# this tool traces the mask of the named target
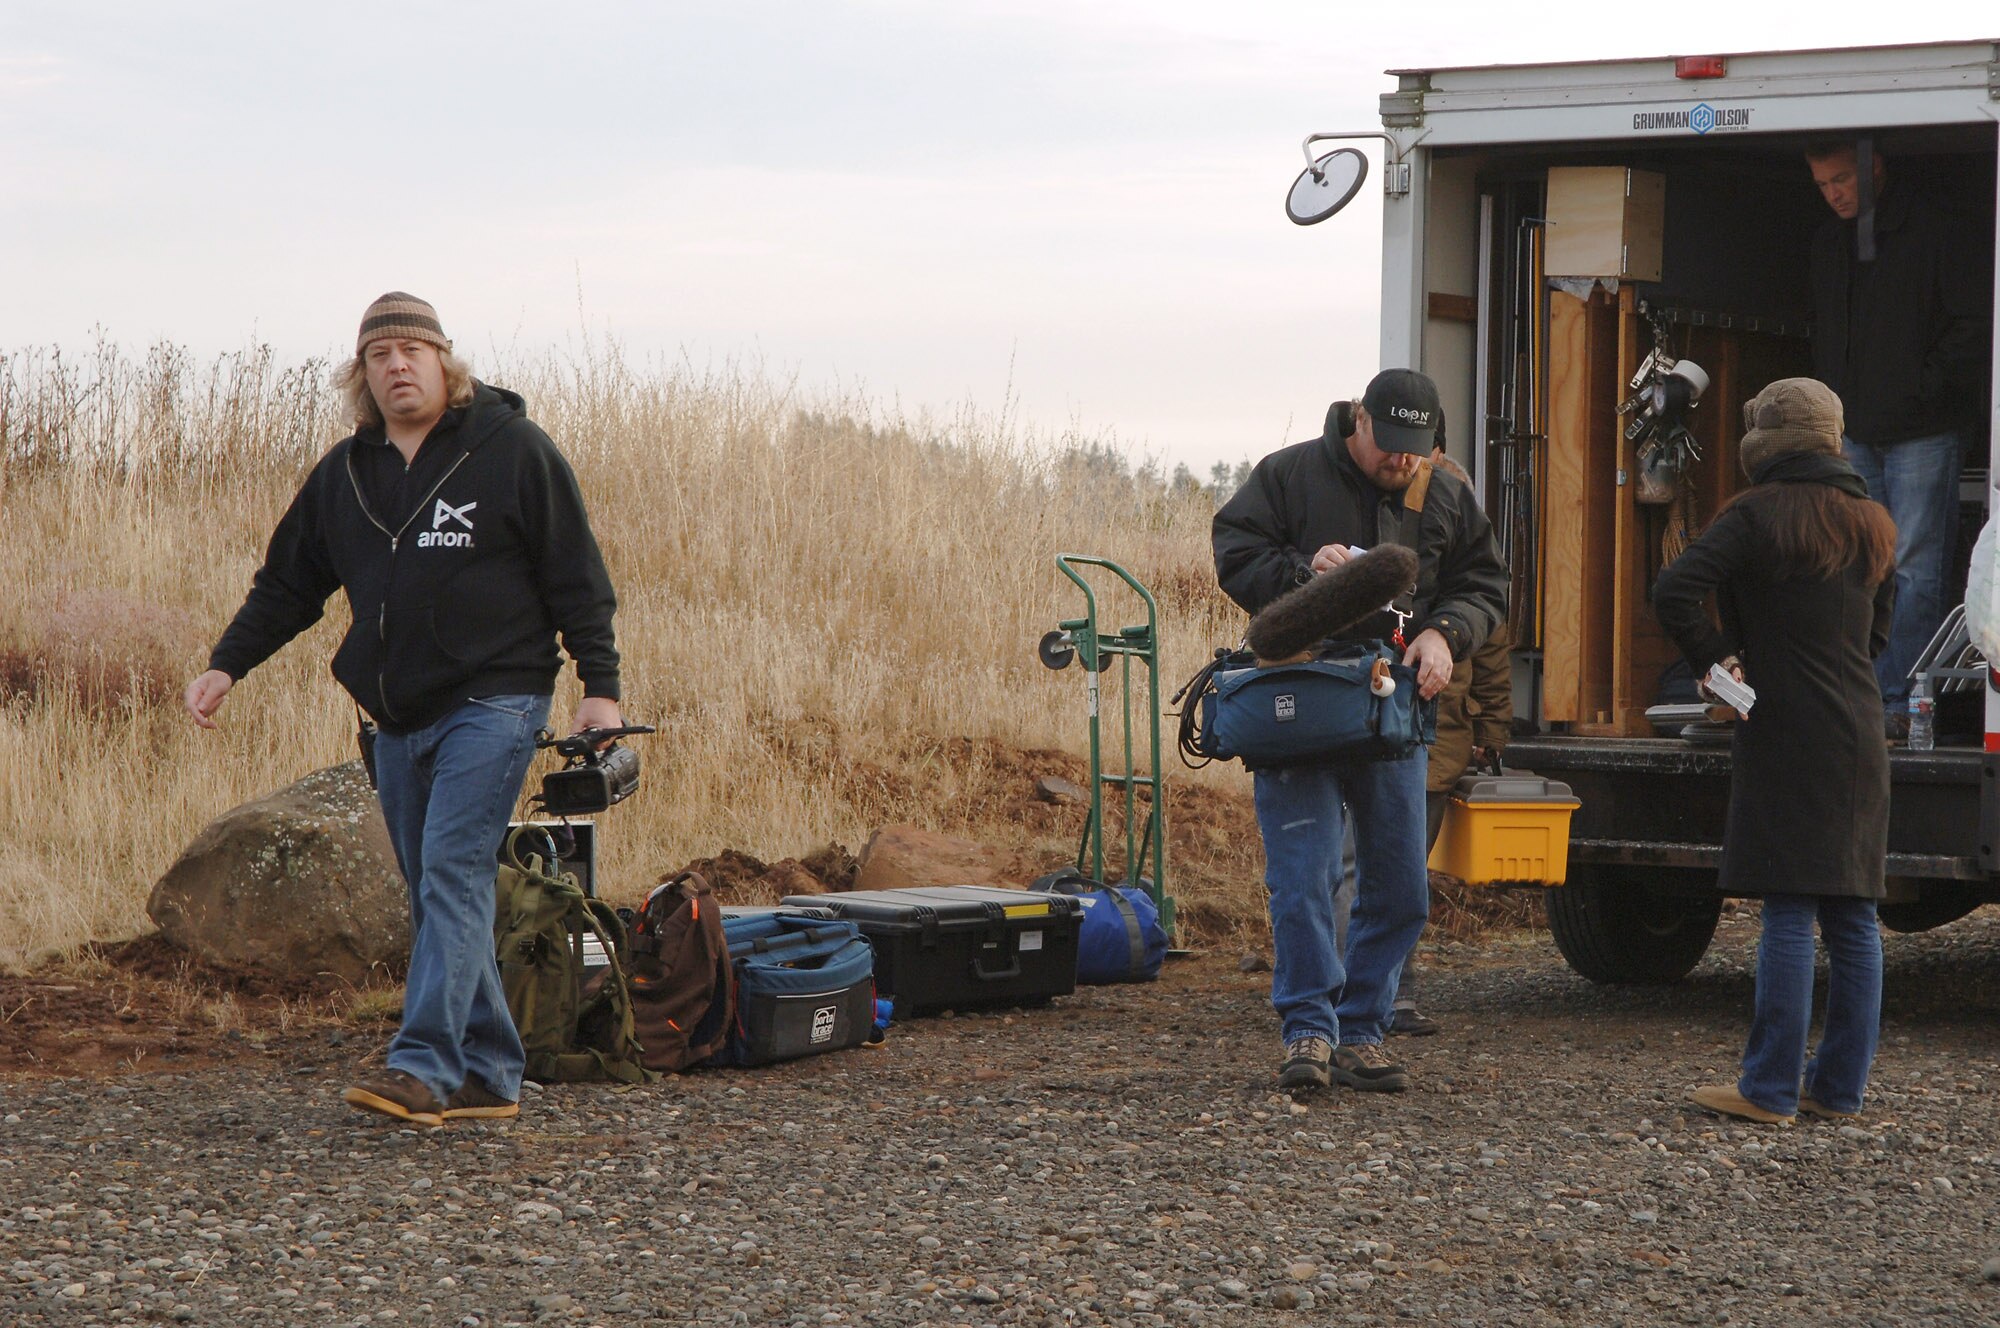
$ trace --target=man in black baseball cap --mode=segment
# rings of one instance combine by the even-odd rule
[[[1356,469],[1379,491],[1376,496],[1402,494],[1422,471],[1444,421],[1436,384],[1426,375],[1409,369],[1389,369],[1374,376],[1358,403],[1337,403],[1329,413],[1328,438],[1339,430],[1337,417],[1345,406],[1349,422],[1348,432],[1338,439]],[[1310,566],[1313,573],[1324,572],[1342,560],[1337,552],[1313,555]],[[1372,543],[1356,539],[1361,548],[1372,547]]]
[[[1465,483],[1427,461],[1443,420],[1436,385],[1421,372],[1391,368],[1372,379],[1359,403],[1335,402],[1322,436],[1267,455],[1215,516],[1212,536],[1219,586],[1252,615],[1279,596],[1383,542],[1400,543],[1418,553],[1417,587],[1395,604],[1405,623],[1387,610],[1359,624],[1343,637],[1395,639],[1426,697],[1435,697],[1505,616],[1508,577],[1487,521]],[[1264,845],[1274,953],[1272,1001],[1281,1022],[1280,1088],[1292,1091],[1341,1085],[1361,1091],[1394,1092],[1408,1087],[1409,1073],[1381,1051],[1401,973],[1428,916],[1426,752],[1421,748],[1402,759],[1336,760],[1253,772],[1256,813]],[[1359,865],[1353,923],[1344,947],[1336,939],[1333,899],[1350,808]]]

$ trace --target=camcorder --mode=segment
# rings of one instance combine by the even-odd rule
[[[533,800],[543,814],[563,818],[600,813],[633,794],[640,783],[641,763],[637,751],[616,742],[619,737],[656,732],[652,726],[630,725],[613,728],[588,728],[558,740],[547,728],[537,735],[536,748],[553,748],[567,760],[563,767],[544,776],[540,794]],[[611,745],[598,750],[607,740]]]

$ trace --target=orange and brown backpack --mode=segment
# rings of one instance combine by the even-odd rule
[[[650,893],[633,926],[629,950],[630,987],[635,1026],[645,1068],[659,1072],[677,1072],[705,1060],[725,1046],[732,1026],[734,989],[721,909],[704,877],[690,870],[669,878]]]

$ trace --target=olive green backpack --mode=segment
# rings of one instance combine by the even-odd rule
[[[495,945],[506,1003],[526,1050],[525,1076],[540,1083],[603,1079],[642,1084],[658,1077],[644,1066],[635,1032],[630,988],[625,969],[627,945],[625,927],[610,906],[585,894],[574,875],[549,870],[554,856],[544,830],[518,825],[508,836],[496,880]],[[607,963],[585,967],[585,941],[592,936],[602,946]],[[546,856],[527,851],[538,837],[551,852]]]

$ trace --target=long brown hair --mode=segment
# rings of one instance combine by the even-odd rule
[[[1828,580],[1842,575],[1852,564],[1863,564],[1867,585],[1877,585],[1894,571],[1897,529],[1886,508],[1874,501],[1858,497],[1825,484],[1808,482],[1764,484],[1739,493],[1731,504],[1753,494],[1769,526],[1779,576]]]

